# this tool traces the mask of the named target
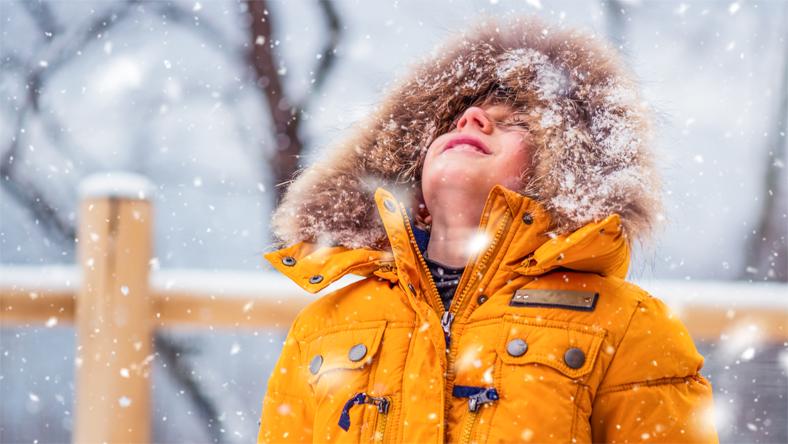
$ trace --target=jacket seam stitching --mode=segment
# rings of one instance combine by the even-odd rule
[[[576,434],[576,426],[579,409],[578,405],[580,393],[580,389],[582,386],[578,383],[578,387],[575,393],[575,401],[573,404],[573,409],[572,422],[570,430],[570,442],[572,442]]]
[[[620,347],[621,343],[623,342],[627,335],[634,319],[636,314],[642,305],[642,301],[638,300],[637,304],[634,309],[628,321],[626,328],[621,336],[620,340],[616,344],[614,353],[609,363],[605,369],[600,380],[599,386],[603,385],[609,371],[613,364],[618,354]],[[605,392],[608,389],[601,389],[597,391],[596,395],[598,395]],[[616,385],[611,387],[617,387]]]
[[[311,332],[303,338],[303,342],[308,343],[325,336],[351,331],[374,330],[378,330],[382,328],[392,329],[395,328],[412,328],[413,326],[410,322],[403,325],[399,325],[395,322],[388,323],[385,319],[380,319],[378,320],[360,321],[357,323],[348,323],[336,324],[319,331]]]
[[[697,381],[697,374],[693,374],[685,377],[669,377],[651,380],[646,380],[628,383],[620,384],[603,389],[600,390],[598,394],[599,396],[615,392],[619,392],[629,390],[638,387],[654,387],[668,385],[678,385],[682,383]]]
[[[399,427],[399,425],[402,420],[404,410],[403,405],[399,405],[398,415],[396,419],[396,432],[394,438],[394,442],[401,442],[404,438],[404,427]],[[408,362],[411,356],[417,335],[417,329],[415,325],[412,327],[413,333],[410,338],[408,348],[404,362]],[[403,376],[400,385],[400,404],[403,404],[404,394],[404,388],[406,380],[407,379],[405,373],[407,367],[406,364],[403,368]]]

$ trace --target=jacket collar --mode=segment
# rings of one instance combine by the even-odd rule
[[[490,241],[494,250],[482,248],[478,255],[494,254],[497,266],[528,276],[537,276],[559,268],[622,277],[627,273],[630,255],[629,243],[623,233],[620,217],[615,213],[600,221],[591,223],[571,233],[557,236],[550,231],[551,223],[548,212],[535,200],[497,185],[488,196],[479,227],[482,238]],[[374,275],[395,282],[399,280],[406,286],[419,287],[421,271],[419,248],[404,205],[398,201],[392,193],[380,188],[375,192],[375,202],[391,247],[390,251],[367,249],[354,249],[303,242],[266,254],[265,258],[277,269],[306,290],[315,293],[347,274],[366,276]]]

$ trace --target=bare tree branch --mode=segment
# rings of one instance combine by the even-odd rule
[[[41,0],[30,0],[21,2],[22,7],[26,10],[33,21],[47,40],[52,40],[56,35],[60,34],[63,30],[62,26],[57,20],[49,4]]]
[[[340,38],[341,23],[337,12],[333,4],[330,0],[318,0],[318,3],[325,18],[328,29],[328,37],[321,53],[318,64],[313,77],[313,88],[299,103],[299,108],[303,110],[308,108],[308,103],[312,97],[316,97],[315,91],[322,89],[328,73],[334,65],[336,60],[336,46],[338,45]]]
[[[788,75],[788,40],[784,45],[783,72],[777,98],[778,108],[766,158],[767,164],[764,182],[763,205],[760,212],[758,225],[747,249],[747,268],[743,272],[741,279],[751,279],[755,276],[761,276],[768,280],[788,282],[788,222],[780,211],[786,211],[778,204],[783,201],[782,195],[787,192],[785,182],[786,153],[788,142]],[[788,4],[784,9],[784,17],[788,21]]]
[[[607,36],[614,43],[617,50],[621,52],[624,56],[628,56],[628,51],[625,44],[626,42],[625,36],[627,27],[628,15],[628,10],[625,4],[620,0],[603,0],[602,5],[606,12]]]
[[[27,209],[37,224],[41,224],[49,231],[53,231],[62,237],[73,242],[76,236],[76,230],[72,222],[62,217],[60,212],[39,189],[37,185],[22,175],[16,167],[19,162],[17,155],[24,129],[24,123],[28,116],[28,103],[17,114],[16,126],[17,130],[0,165],[0,181],[9,193],[22,207]]]
[[[329,0],[319,0],[318,3],[329,27],[329,36],[315,71],[314,87],[310,93],[299,101],[291,100],[285,93],[279,68],[281,64],[276,55],[270,14],[265,0],[246,0],[248,14],[250,18],[250,38],[253,44],[250,48],[248,58],[254,70],[256,85],[263,90],[266,100],[266,105],[272,120],[275,134],[275,150],[269,159],[274,176],[278,201],[284,190],[281,186],[291,180],[299,166],[299,158],[303,149],[303,141],[299,134],[302,113],[308,101],[322,85],[335,60],[335,48],[338,41],[341,27],[339,17]]]
[[[238,55],[243,56],[243,52],[234,50],[236,45],[226,39],[225,34],[222,30],[205,17],[199,16],[199,20],[195,20],[196,15],[185,8],[175,3],[160,1],[145,3],[145,7],[155,8],[162,17],[169,20],[170,22],[179,24],[191,32],[196,32],[201,33],[205,41],[212,44],[225,51],[229,50]]]
[[[34,114],[40,117],[40,99],[47,81],[78,52],[82,50],[111,27],[120,21],[139,0],[128,0],[120,5],[110,8],[102,14],[89,20],[86,24],[76,26],[69,32],[62,32],[49,40],[39,56],[31,59],[45,61],[45,63],[28,63],[25,100],[16,116],[15,133],[0,159],[0,182],[20,205],[30,211],[33,218],[47,228],[54,229],[61,237],[73,241],[76,231],[72,222],[63,218],[57,208],[32,180],[25,177],[17,168],[26,128],[29,119]],[[37,18],[36,24],[42,29],[47,29],[56,22],[47,4],[27,5],[26,9],[32,14],[42,11],[47,18]],[[51,129],[59,125],[51,123],[45,127]],[[2,56],[3,61],[11,56]],[[51,136],[53,131],[46,131]]]
[[[140,0],[128,0],[110,8],[82,24],[60,29],[48,3],[24,4],[36,25],[48,37],[43,48],[28,62],[13,54],[1,55],[0,60],[4,68],[14,68],[14,72],[24,76],[25,92],[23,102],[14,110],[15,120],[15,133],[0,157],[0,174],[2,184],[21,207],[28,209],[37,222],[62,235],[73,242],[75,231],[73,221],[63,218],[60,210],[39,188],[37,184],[25,176],[18,167],[29,121],[35,117],[41,120],[48,136],[56,147],[62,148],[61,126],[55,116],[42,112],[41,98],[49,80],[63,67],[75,60],[75,55],[102,37],[116,24],[121,22]],[[210,390],[193,377],[193,365],[182,357],[185,347],[176,340],[157,333],[156,340],[157,350],[167,363],[167,367],[177,382],[189,393],[192,403],[206,422],[208,431],[215,443],[232,439],[223,434],[220,403],[215,396],[211,396]],[[155,2],[144,5],[153,7],[169,20],[184,25],[185,29],[202,33],[206,41],[213,43],[237,56],[239,60],[247,60],[247,52],[227,40],[219,29],[206,20],[199,20],[199,26],[195,26],[194,15],[172,3]]]
[[[224,441],[218,426],[220,414],[215,402],[208,396],[202,388],[200,383],[194,376],[193,369],[184,355],[194,353],[194,349],[182,344],[160,332],[155,332],[155,348],[158,355],[162,357],[169,372],[175,380],[189,395],[192,404],[196,409],[198,414],[207,426],[208,433],[211,435],[212,441],[217,443]]]
[[[248,60],[253,69],[253,83],[262,90],[266,99],[266,107],[273,123],[276,147],[268,157],[274,176],[274,184],[279,185],[288,182],[295,173],[304,144],[303,137],[299,133],[302,114],[316,94],[323,86],[328,74],[335,64],[335,48],[340,39],[341,23],[339,16],[333,4],[328,0],[317,0],[318,4],[327,24],[328,34],[313,74],[312,89],[298,101],[287,97],[283,85],[283,79],[279,72],[280,62],[275,53],[272,38],[271,17],[265,0],[246,0],[247,14],[251,22],[250,33],[250,44],[244,45],[246,49],[238,51],[242,59]],[[174,3],[168,2],[156,2],[145,6],[154,8],[163,17],[174,23],[182,24],[188,31],[201,33],[204,39],[231,54],[235,53],[234,44],[226,39],[220,29],[204,18],[197,20],[192,12]],[[277,199],[281,197],[282,187],[274,187],[277,191]]]
[[[271,159],[271,163],[276,185],[282,184],[290,180],[298,167],[298,160],[302,150],[302,145],[298,132],[301,117],[297,106],[285,95],[274,49],[271,22],[266,0],[247,0],[247,9],[251,22],[250,28],[252,45],[249,52],[249,60],[255,72],[256,83],[265,94],[267,107],[272,120],[275,137],[275,152]],[[277,187],[277,196],[281,199],[282,189]]]

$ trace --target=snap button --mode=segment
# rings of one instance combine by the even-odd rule
[[[322,365],[323,361],[323,357],[319,354],[316,354],[311,360],[309,365],[309,369],[310,373],[314,375],[317,374]]]
[[[585,353],[581,349],[572,347],[567,350],[564,355],[564,360],[567,366],[573,369],[578,369],[582,367],[585,361]]]
[[[534,220],[534,219],[531,213],[529,212],[525,212],[522,217],[523,222],[528,225],[532,224]]]
[[[321,275],[315,275],[310,277],[309,282],[312,284],[317,284],[323,281],[323,276]]]
[[[517,338],[509,341],[506,348],[509,355],[514,357],[518,357],[523,355],[526,353],[528,346],[524,340]]]
[[[290,256],[286,256],[282,258],[282,264],[286,266],[292,266],[296,264],[296,259]]]
[[[384,206],[388,211],[392,213],[396,212],[396,205],[393,200],[389,199],[385,199],[384,202]]]
[[[349,351],[348,356],[351,361],[355,362],[359,361],[364,358],[367,352],[367,347],[363,344],[355,344]]]
[[[477,301],[478,305],[482,305],[484,303],[488,300],[488,297],[485,295],[480,295],[477,299]]]

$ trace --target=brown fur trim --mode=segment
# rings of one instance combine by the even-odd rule
[[[557,28],[532,17],[505,24],[482,24],[414,68],[413,74],[398,85],[373,115],[359,125],[357,132],[304,172],[291,185],[273,218],[274,233],[286,244],[307,240],[352,248],[383,248],[387,243],[372,195],[378,186],[383,186],[410,203],[418,190],[423,156],[433,139],[448,130],[455,117],[472,104],[492,97],[496,101],[504,101],[529,117],[533,138],[538,141],[533,170],[521,192],[541,202],[550,213],[557,233],[566,233],[613,213],[619,213],[629,239],[643,238],[649,231],[660,208],[659,185],[649,150],[652,141],[650,112],[641,101],[633,77],[624,68],[615,51],[596,38],[580,31]]]

